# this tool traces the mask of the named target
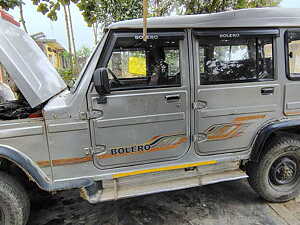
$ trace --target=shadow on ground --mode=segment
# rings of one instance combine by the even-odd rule
[[[111,202],[106,202],[95,205],[91,205],[80,198],[78,191],[72,191],[64,192],[52,197],[34,199],[29,225],[281,225],[286,223],[262,200],[258,196],[249,186],[246,181],[235,181],[183,190],[156,194]]]

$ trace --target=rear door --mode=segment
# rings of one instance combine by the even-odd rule
[[[92,134],[94,149],[94,163],[99,168],[110,168],[177,159],[188,151],[190,144],[190,100],[190,91],[188,65],[187,43],[185,30],[166,32],[155,32],[149,33],[147,42],[142,41],[142,33],[124,32],[115,32],[111,34],[106,46],[105,55],[99,63],[99,67],[109,67],[112,73],[110,78],[111,94],[107,95],[107,104],[102,104],[99,100],[99,96],[93,87],[89,96],[90,112],[100,115],[98,118],[91,120]]]
[[[274,61],[274,40],[278,34],[278,30],[229,30],[225,31],[210,31],[206,32],[200,31],[194,31],[194,62],[196,79],[195,80],[195,101],[194,105],[195,113],[195,118],[196,148],[199,154],[212,154],[241,151],[249,148],[256,133],[263,125],[275,119],[282,110],[280,105],[281,99],[281,87],[277,79],[277,74]]]

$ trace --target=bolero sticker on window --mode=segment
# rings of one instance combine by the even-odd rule
[[[222,38],[239,38],[240,36],[240,34],[238,33],[223,33],[225,34],[220,34],[219,37]]]

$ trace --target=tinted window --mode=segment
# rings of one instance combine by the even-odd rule
[[[149,39],[145,42],[139,39],[135,39],[135,37],[121,37],[116,40],[111,57],[108,63],[108,67],[112,72],[110,77],[112,90],[145,88],[150,87],[159,87],[180,86],[181,82],[180,71],[180,60],[179,39],[170,37],[161,39],[160,38],[153,40]]]
[[[295,76],[300,77],[300,32],[288,32],[288,59],[289,73],[291,76],[291,77]]]
[[[201,84],[215,84],[222,83],[245,82],[269,80],[274,79],[273,62],[273,41],[272,37],[243,37],[227,39],[216,37],[201,37],[199,40],[199,56],[200,62],[199,66],[200,74],[200,80]]]

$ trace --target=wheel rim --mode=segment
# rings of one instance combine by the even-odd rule
[[[283,156],[276,160],[275,161],[272,165],[270,169],[269,176],[270,180],[273,185],[278,186],[289,185],[295,183],[297,180],[299,167],[298,162],[294,156]]]

